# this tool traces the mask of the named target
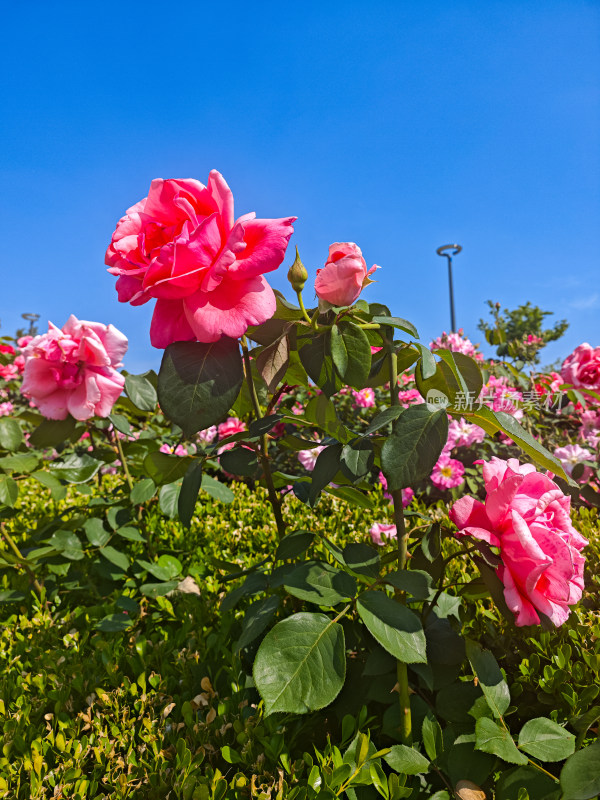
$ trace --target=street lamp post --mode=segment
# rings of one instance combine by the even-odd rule
[[[448,244],[443,246],[438,247],[436,251],[437,254],[446,258],[448,262],[448,271],[449,289],[450,303],[451,325],[451,331],[456,332],[455,314],[452,269],[452,256],[456,255],[462,251],[462,246],[458,244]],[[450,253],[444,252],[448,250],[453,251]]]

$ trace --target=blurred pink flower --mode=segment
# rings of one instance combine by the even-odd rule
[[[13,403],[9,401],[5,401],[7,402],[0,403],[0,416],[8,416],[12,414],[14,409]]]
[[[397,539],[397,530],[395,524],[375,523],[371,526],[369,533],[374,544],[382,546],[392,539]]]
[[[485,431],[476,424],[467,422],[463,417],[459,420],[453,419],[449,424],[449,441],[453,441],[453,446],[460,447],[462,446],[467,447],[477,443],[483,442],[485,435]]]
[[[464,479],[464,466],[460,461],[450,458],[446,455],[442,453],[430,476],[431,481],[439,488],[444,489],[448,489],[456,487],[462,484]]]
[[[464,354],[479,361],[483,361],[484,357],[478,350],[479,345],[474,344],[465,336],[462,328],[457,332],[446,333],[445,330],[442,335],[433,340],[429,346],[432,351],[443,349]]]
[[[375,406],[375,393],[373,389],[368,387],[358,391],[352,389],[352,394],[355,402],[354,403],[355,407],[369,408]]]
[[[217,428],[219,439],[224,439],[228,437],[247,430],[246,424],[241,420],[236,417],[228,417],[225,421],[219,424]]]
[[[408,487],[402,490],[402,504],[405,509],[411,502],[414,496],[414,490]],[[392,496],[387,490],[388,485],[387,480],[381,471],[379,474],[379,481],[383,488],[383,494],[387,499],[392,500]]]
[[[570,444],[554,450],[554,456],[559,459],[566,473],[570,476],[575,465],[584,461],[594,461],[594,456],[590,451],[577,444]],[[579,482],[586,482],[591,476],[593,472],[592,468],[585,466]]]
[[[110,273],[118,277],[116,284],[119,301],[139,305],[156,298],[150,333],[152,346],[163,348],[175,341],[215,342],[223,335],[236,338],[244,334],[250,325],[258,325],[272,317],[276,307],[275,295],[263,275],[279,267],[283,259],[296,217],[273,219],[256,219],[254,213],[246,214],[234,221],[234,203],[231,191],[220,172],[212,170],[206,186],[194,179],[153,179],[147,197],[129,208],[118,224],[106,253],[106,262]]]
[[[197,435],[197,437],[200,442],[204,444],[211,444],[217,436],[217,427],[213,425],[213,426],[201,431]]]
[[[297,454],[298,459],[302,465],[307,471],[311,472],[313,471],[319,454],[325,448],[322,446],[317,446],[317,447],[310,449],[299,451]]]
[[[128,345],[127,338],[113,326],[96,322],[80,321],[72,314],[61,330],[50,322],[47,333],[34,337],[23,351],[25,368],[21,392],[33,401],[43,415],[52,419],[65,419],[69,413],[78,420],[86,420],[95,415],[106,418],[121,393],[126,379],[116,370],[120,366]]]
[[[571,606],[580,600],[584,586],[583,573],[585,558],[580,552],[588,542],[572,525],[570,517],[570,500],[548,476],[538,472],[532,464],[521,465],[517,459],[504,460],[494,457],[483,465],[483,474],[487,496],[484,504],[470,496],[461,497],[451,508],[450,517],[458,529],[457,537],[469,536],[499,549],[502,563],[497,569],[498,576],[504,585],[504,595],[509,609],[515,614],[517,626],[537,624],[541,621],[537,612],[542,612],[557,626],[565,622],[569,615]]]
[[[414,388],[406,390],[400,390],[398,394],[400,404],[406,408],[411,405],[424,403],[425,401],[418,390]]]

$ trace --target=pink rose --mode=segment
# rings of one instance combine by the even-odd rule
[[[315,282],[315,289],[318,297],[336,307],[349,306],[358,298],[363,288],[372,282],[369,277],[378,267],[374,265],[369,271],[360,249],[354,242],[330,244],[328,258],[324,267],[318,270]]]
[[[157,298],[150,332],[152,346],[163,348],[175,341],[215,342],[223,335],[236,338],[244,334],[249,326],[262,323],[274,314],[276,306],[275,295],[262,274],[276,269],[283,260],[295,217],[276,219],[256,219],[254,213],[246,214],[234,221],[233,196],[222,175],[213,169],[206,186],[194,179],[153,179],[148,196],[130,208],[119,222],[106,253],[110,273],[119,276],[116,285],[119,301],[139,305]]]
[[[392,539],[397,539],[397,530],[396,525],[392,524],[378,523],[374,523],[371,527],[369,532],[373,543],[382,546],[388,541]]]
[[[547,475],[537,472],[532,464],[521,465],[517,459],[502,460],[495,457],[482,465],[487,496],[484,504],[470,496],[461,497],[452,508],[449,516],[459,529],[458,537],[470,536],[498,548],[502,563],[496,571],[504,586],[504,595],[508,606],[515,615],[517,627],[540,623],[537,611],[544,613],[557,627],[565,622],[570,612],[569,607],[580,600],[584,586],[583,573],[585,558],[580,552],[588,542],[572,525],[570,517],[570,500]]]
[[[572,354],[567,357],[562,366],[561,371],[561,375],[565,383],[569,383],[578,389],[600,391],[600,346],[593,348],[587,343],[583,343],[576,348]]]
[[[95,415],[107,417],[122,391],[125,379],[117,370],[127,349],[127,338],[113,326],[94,322],[80,321],[72,314],[61,330],[50,322],[47,333],[34,337],[23,351],[25,366],[21,392],[32,400],[43,415],[51,419],[65,419],[69,413],[78,420],[85,420]]]

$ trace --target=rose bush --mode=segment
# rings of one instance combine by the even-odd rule
[[[21,388],[23,395],[31,399],[45,417],[58,420],[65,419],[69,413],[76,419],[85,420],[94,416],[107,417],[126,383],[124,377],[117,371],[127,350],[128,342],[126,337],[112,325],[79,320],[72,314],[61,330],[50,322],[47,333],[34,337],[23,350],[24,362],[23,382]]]
[[[273,219],[256,219],[254,213],[248,213],[235,220],[233,196],[222,175],[213,169],[206,186],[194,179],[153,180],[147,197],[132,206],[118,224],[106,253],[106,260],[111,274],[118,276],[116,285],[119,301],[139,305],[156,298],[150,333],[152,345],[161,349],[176,341],[215,342],[223,335],[235,338],[244,334],[250,325],[258,325],[271,317],[275,310],[275,295],[263,275],[281,265],[296,217]]]

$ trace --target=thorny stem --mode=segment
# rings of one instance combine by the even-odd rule
[[[285,535],[286,525],[281,512],[281,503],[274,486],[268,454],[268,436],[265,432],[261,438],[261,442],[259,450],[259,456],[268,492],[269,500],[273,509],[279,537],[280,539]],[[263,418],[252,375],[250,357],[246,337],[242,335],[241,340],[241,344],[245,369],[245,375],[256,419],[259,420]]]
[[[3,536],[27,573],[36,591],[41,599],[43,594],[43,589],[41,585],[38,581],[33,571],[27,563],[25,557],[21,552],[14,540],[6,530],[5,526],[2,522],[0,525],[0,529]]]
[[[412,725],[407,667],[406,663],[397,659],[397,679],[400,709],[400,735],[402,744],[409,746],[412,742]],[[398,569],[405,569],[406,565],[408,548],[408,536],[406,528],[402,499],[402,489],[391,491],[394,510],[394,521],[396,526],[398,547]],[[397,385],[398,378],[397,371],[397,356],[393,349],[393,345],[388,342],[388,353],[390,380],[390,405],[394,406],[399,404]]]

